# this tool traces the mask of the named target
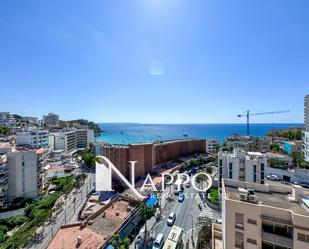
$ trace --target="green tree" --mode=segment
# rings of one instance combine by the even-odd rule
[[[96,155],[88,150],[84,150],[82,153],[82,158],[85,163],[87,167],[92,168],[94,168],[96,164]]]
[[[131,243],[129,238],[121,239],[119,234],[118,233],[114,235],[111,241],[111,244],[117,249],[128,249],[130,247],[130,243]]]
[[[0,134],[5,135],[9,132],[9,128],[5,126],[0,125]]]
[[[144,240],[144,248],[146,248],[146,242],[148,230],[147,227],[147,221],[155,215],[155,209],[154,207],[150,207],[143,203],[141,206],[140,211],[140,215],[143,222],[145,222]]]

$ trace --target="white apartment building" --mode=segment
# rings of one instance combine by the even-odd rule
[[[16,144],[19,145],[29,145],[33,147],[38,148],[44,147],[45,148],[49,147],[49,131],[47,130],[43,130],[35,128],[34,129],[28,128],[16,133]]]
[[[206,142],[206,152],[214,153],[218,152],[219,148],[219,144],[218,140],[212,139],[207,139]]]
[[[11,200],[18,197],[31,198],[36,198],[38,194],[38,182],[37,155],[35,150],[15,150],[8,154],[7,167],[8,165],[8,199]]]
[[[88,147],[90,143],[94,143],[94,131],[90,129],[79,129],[77,130],[76,131],[76,136],[77,144],[77,148],[86,148]]]
[[[7,155],[4,153],[0,153],[0,208],[3,207],[5,207],[7,203],[8,184],[8,174],[7,159]]]
[[[22,119],[22,121],[28,123],[30,125],[38,125],[38,119],[37,117],[27,116],[23,116]]]
[[[306,95],[304,101],[304,123],[305,129],[303,133],[303,150],[304,158],[308,163],[309,161],[309,95]]]
[[[267,153],[255,152],[246,152],[240,149],[234,149],[233,152],[220,151],[218,157],[219,177],[218,185],[219,183],[219,189],[221,189],[221,180],[224,178],[263,184],[265,183],[265,177],[269,174],[276,174],[273,172],[281,172],[285,171],[288,173],[288,171],[282,169],[280,170],[273,167],[268,163],[272,160],[269,159],[275,159],[274,161],[282,162],[282,168],[288,168],[292,166],[292,158],[287,155],[280,154],[268,152]],[[286,179],[282,180],[290,181],[296,178],[289,176],[291,175],[287,174]]]
[[[222,225],[217,224],[213,224],[213,249],[234,249],[238,248],[253,249],[309,249],[309,190],[296,185],[289,186],[280,184],[265,185],[227,179],[222,180]]]
[[[49,138],[49,142],[52,149],[53,150],[62,150],[62,151],[71,153],[77,149],[77,139],[76,132],[74,131],[66,131],[64,132],[50,133]]]
[[[222,178],[230,179],[234,179],[242,181],[254,182],[264,184],[265,180],[265,168],[267,164],[267,157],[259,152],[246,152],[242,150],[238,149],[234,149],[232,153],[231,152],[221,151],[218,156],[219,178],[219,188],[221,189]]]
[[[16,125],[16,121],[12,114],[9,112],[0,112],[0,125],[3,125],[7,127],[15,127]]]
[[[59,115],[58,115],[54,113],[49,113],[48,115],[44,116],[43,117],[44,122],[45,126],[55,127],[59,126]]]

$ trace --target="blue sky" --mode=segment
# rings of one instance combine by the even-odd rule
[[[246,122],[235,115],[249,109],[258,111],[291,110],[286,114],[252,117],[251,122],[303,122],[303,99],[305,94],[309,94],[309,1],[273,0],[248,1],[244,0],[225,1],[205,0],[147,0],[53,1],[41,0],[35,1],[1,0],[0,5],[0,82],[1,88],[0,107],[1,111],[9,111],[23,115],[35,115],[40,116],[48,112],[57,112],[62,119],[84,118],[100,122],[190,123],[223,123]]]

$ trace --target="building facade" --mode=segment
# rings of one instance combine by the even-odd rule
[[[283,149],[287,154],[291,155],[295,152],[300,152],[301,154],[302,150],[302,141],[284,141],[283,144]]]
[[[93,145],[94,141],[94,131],[90,129],[77,129],[76,132],[76,138],[77,148],[87,148],[91,142]]]
[[[76,132],[74,131],[66,131],[64,132],[50,133],[49,137],[49,141],[51,149],[54,150],[62,150],[69,153],[74,152],[77,148],[77,139]]]
[[[137,161],[135,168],[135,174],[136,178],[140,177],[152,172],[154,166],[163,164],[169,161],[171,161],[183,156],[190,155],[197,153],[206,153],[206,139],[186,139],[184,140],[177,140],[164,142],[152,143],[139,144],[121,145],[117,145],[101,144],[101,155],[105,156],[110,159],[112,163],[116,166],[127,179],[130,179],[130,172],[129,161]]]
[[[304,126],[305,128],[303,134],[303,152],[304,158],[308,163],[309,161],[309,95],[306,95],[304,101]]]
[[[237,148],[241,149],[245,151],[252,151],[265,152],[270,151],[270,149],[271,139],[267,137],[258,137],[248,136],[234,135],[225,139],[225,146],[229,149]]]
[[[12,114],[9,112],[0,112],[0,125],[1,125],[12,128],[16,126],[16,121]]]
[[[36,198],[38,194],[38,183],[37,156],[36,151],[32,150],[16,150],[8,154],[8,159],[7,163],[8,167],[8,198],[10,201],[18,197],[31,198]]]
[[[59,125],[59,115],[58,115],[54,113],[49,113],[48,115],[44,116],[43,117],[44,122],[45,126],[52,127],[58,127]]]
[[[217,243],[212,244],[214,249],[222,248],[227,249],[245,248],[254,249],[290,249],[294,248],[301,249],[305,249],[309,248],[309,192],[301,187],[295,185],[291,186],[283,185],[264,185],[225,179],[222,183],[222,225],[216,226],[216,230],[213,231],[214,239]],[[221,243],[218,243],[221,238]]]
[[[231,179],[255,183],[264,184],[267,175],[274,174],[277,172],[281,172],[282,178],[281,179],[289,182],[293,179],[304,179],[299,177],[295,170],[289,171],[292,165],[292,158],[287,155],[280,154],[268,152],[267,153],[255,152],[247,152],[243,150],[239,149],[234,149],[233,152],[225,151],[220,151],[218,155],[218,180],[219,190],[221,191],[222,179]],[[274,163],[277,165],[272,165]]]
[[[44,147],[45,148],[49,147],[49,132],[48,130],[36,129],[25,129],[25,130],[18,132],[16,132],[16,144],[19,145],[29,145],[33,147],[38,148]]]
[[[206,152],[209,153],[217,153],[219,149],[219,144],[218,140],[212,139],[207,139],[206,142]]]
[[[7,155],[4,153],[0,153],[0,208],[3,207],[5,207],[7,203],[8,191],[8,172],[7,159]]]

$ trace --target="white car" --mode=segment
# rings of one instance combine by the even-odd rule
[[[176,214],[173,212],[172,211],[168,217],[167,221],[167,225],[172,226],[174,223],[176,219]]]
[[[279,181],[280,179],[280,177],[274,174],[270,174],[272,175],[267,175],[266,178],[268,180]]]

